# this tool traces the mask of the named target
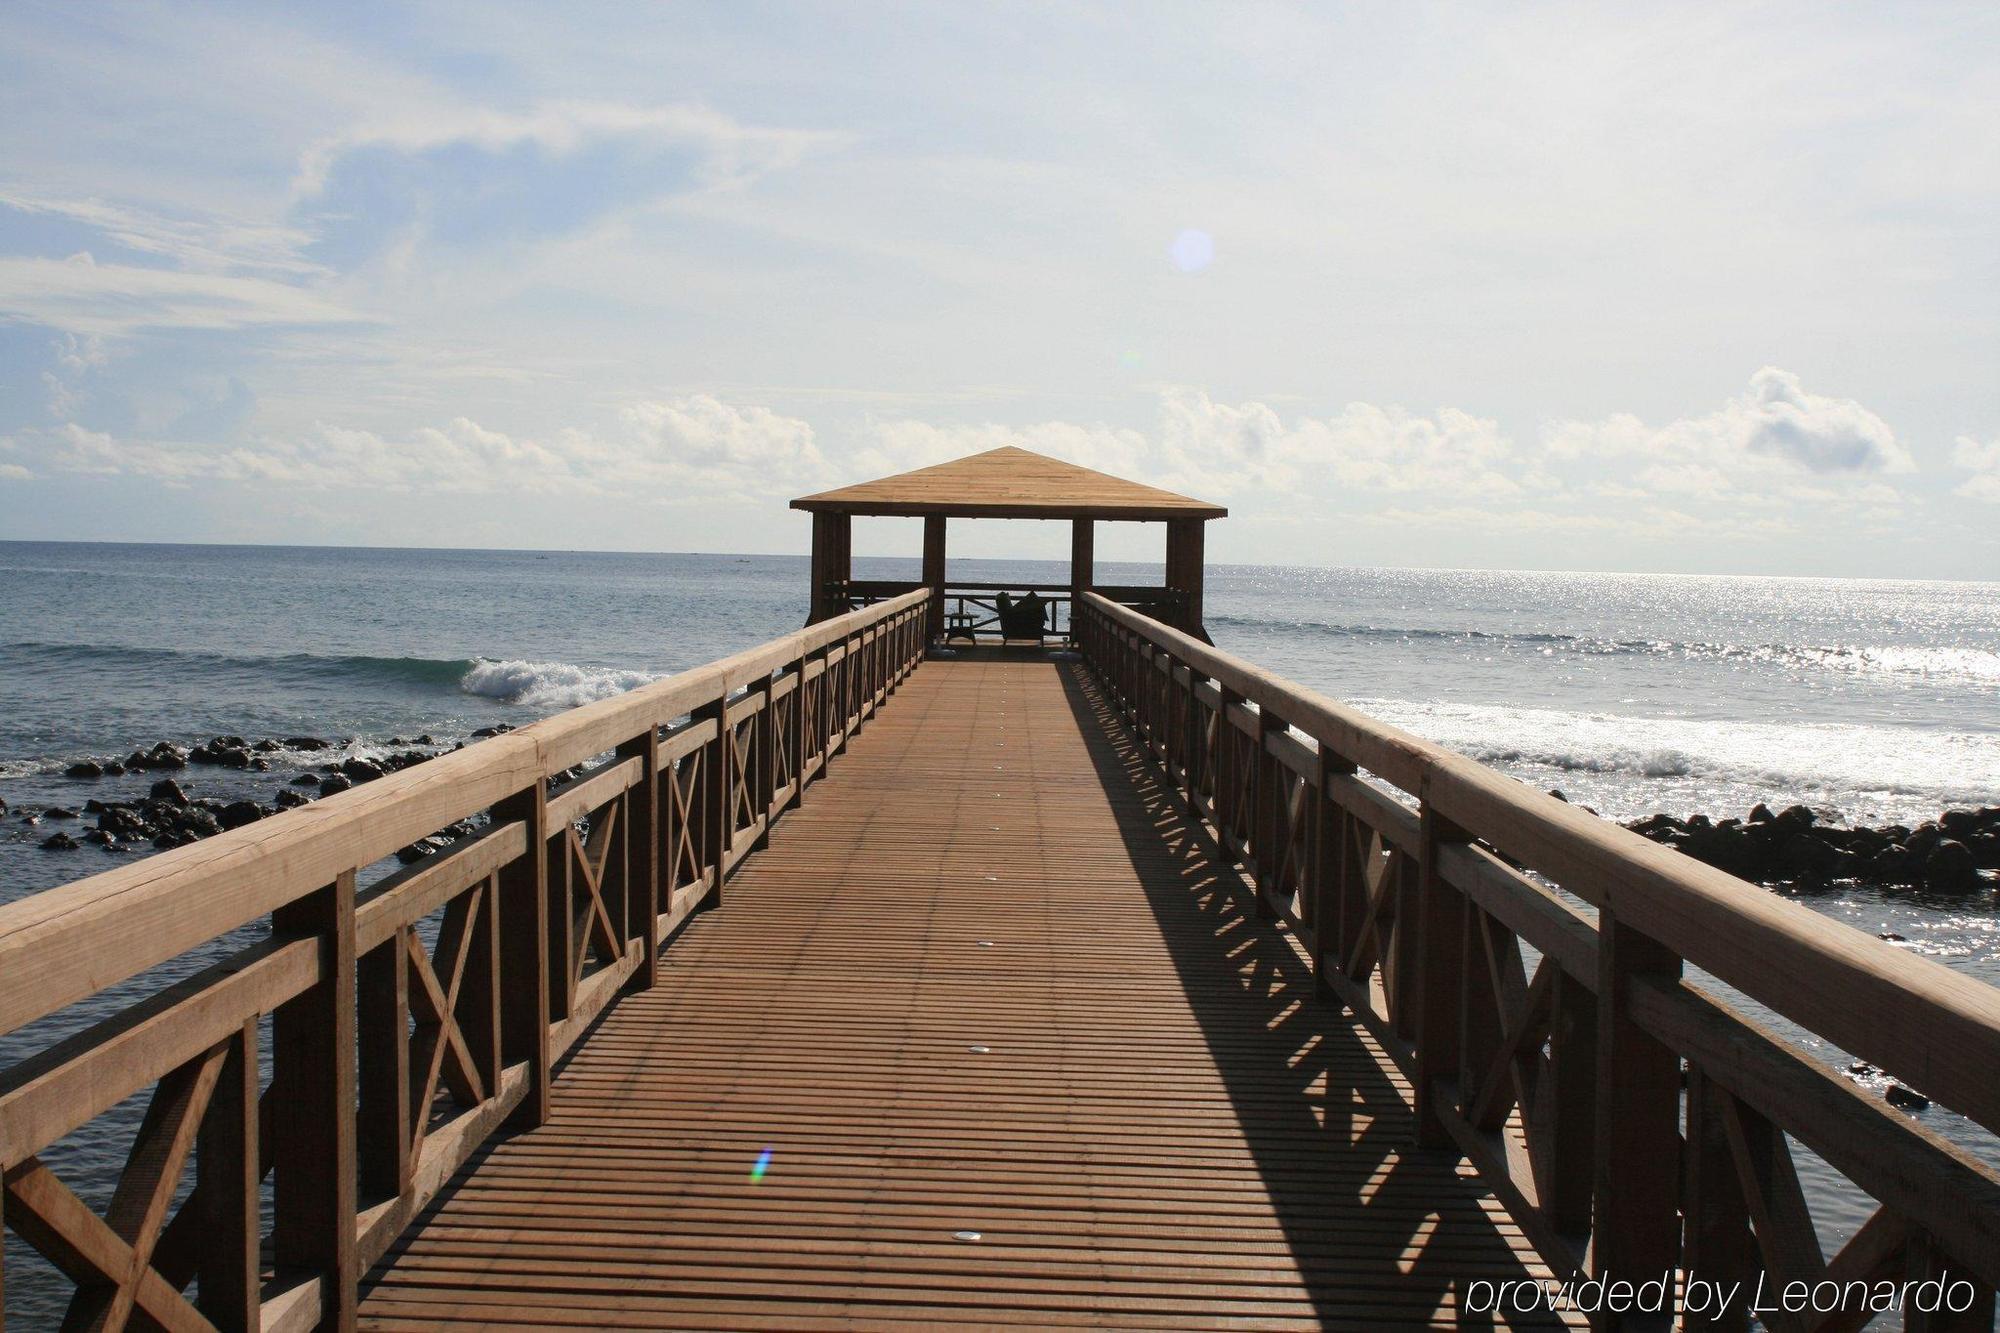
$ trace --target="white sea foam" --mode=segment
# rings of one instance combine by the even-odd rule
[[[1861,724],[1809,724],[1665,718],[1429,701],[1369,699],[1353,701],[1361,710],[1540,785],[1556,785],[1620,818],[1657,809],[1725,815],[1740,812],[1756,801],[1804,801],[1860,821],[1932,819],[1943,807],[2000,803],[2000,734]]]
[[[657,679],[655,675],[639,671],[552,662],[483,659],[474,663],[460,681],[460,688],[468,694],[550,711],[573,707],[622,693]]]

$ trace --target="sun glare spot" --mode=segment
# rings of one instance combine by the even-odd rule
[[[1169,247],[1170,260],[1178,270],[1184,273],[1195,273],[1204,270],[1213,262],[1215,251],[1213,238],[1206,232],[1196,229],[1186,229],[1178,233]]]

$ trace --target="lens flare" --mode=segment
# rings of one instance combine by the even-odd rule
[[[751,1169],[749,1175],[751,1183],[760,1183],[766,1174],[773,1158],[774,1153],[772,1148],[766,1147],[761,1151]]]
[[[1169,248],[1169,258],[1176,268],[1183,273],[1195,273],[1206,269],[1214,260],[1215,251],[1213,238],[1206,232],[1196,229],[1186,229],[1176,235]]]

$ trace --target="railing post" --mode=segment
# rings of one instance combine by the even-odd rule
[[[775,692],[775,673],[768,673],[752,686],[753,692],[763,694],[763,706],[759,713],[753,714],[752,727],[753,744],[751,806],[757,817],[761,817],[764,827],[754,845],[761,848],[768,843],[770,827],[775,814],[772,808],[775,785],[775,760],[778,731],[777,724],[778,701]]]
[[[574,960],[578,940],[574,939],[576,923],[573,917],[575,858],[570,846],[570,827],[545,827],[545,839],[537,848],[545,863],[545,970],[548,1002],[544,1012],[544,1023],[552,1027],[573,1013],[576,988]]]
[[[1288,731],[1288,724],[1261,704],[1258,709],[1254,739],[1253,779],[1254,793],[1249,849],[1256,867],[1257,915],[1262,919],[1276,919],[1280,914],[1274,896],[1280,889],[1278,878],[1281,858],[1278,850],[1282,843],[1279,803],[1281,780],[1278,761],[1269,749],[1269,737]]]
[[[369,1200],[398,1197],[411,1185],[412,1106],[410,1092],[408,978],[404,929],[399,926],[387,939],[359,959],[357,979],[358,1111],[357,1149],[361,1195]]]
[[[1686,1100],[1686,1125],[1683,1266],[1719,1290],[1740,1284],[1740,1291],[1754,1291],[1762,1263],[1721,1111],[1721,1098],[1729,1094],[1709,1080],[1699,1066],[1689,1066]],[[1683,1328],[1735,1333],[1748,1328],[1750,1300],[1738,1300],[1718,1309],[1689,1310],[1684,1316]]]
[[[1248,859],[1248,849],[1241,846],[1235,835],[1245,784],[1238,765],[1233,723],[1230,716],[1232,707],[1245,701],[1217,680],[1218,704],[1216,713],[1215,752],[1215,779],[1213,795],[1213,815],[1215,827],[1225,850],[1242,859]],[[1250,799],[1254,802],[1254,783],[1251,783],[1252,793]]]
[[[1613,904],[1605,903],[1599,911],[1598,1045],[1593,1260],[1596,1277],[1647,1281],[1674,1274],[1680,1243],[1679,1185],[1682,1171],[1680,1126],[1681,1066],[1679,1055],[1631,1021],[1629,994],[1636,979],[1673,983],[1680,977],[1681,960],[1663,945],[1619,923]],[[1637,1321],[1621,1324],[1613,1315],[1612,1327],[1641,1326]]]
[[[1536,1187],[1545,1212],[1559,1232],[1579,1239],[1588,1235],[1591,1226],[1595,1162],[1598,1049],[1596,996],[1586,984],[1560,971],[1553,981],[1549,1030],[1550,1065],[1536,1094],[1547,1099],[1543,1149],[1536,1152]]]
[[[530,788],[493,806],[492,823],[521,822],[526,836],[525,852],[499,871],[497,913],[500,935],[501,975],[501,1043],[503,1064],[528,1063],[529,1090],[509,1121],[518,1130],[545,1124],[549,1114],[550,1048],[548,1025],[549,984],[548,980],[546,783],[538,777]]]
[[[260,1192],[258,1025],[253,1019],[231,1037],[221,1075],[199,1129],[196,1152],[197,1196],[202,1236],[198,1261],[198,1307],[223,1333],[253,1333],[261,1327]]]
[[[1346,844],[1347,824],[1341,808],[1329,796],[1332,778],[1354,774],[1356,767],[1321,742],[1316,753],[1316,782],[1310,801],[1311,816],[1308,892],[1312,902],[1310,911],[1312,966],[1318,994],[1328,998],[1336,994],[1326,975],[1329,965],[1338,971],[1347,946],[1343,900],[1349,854]]]
[[[1414,984],[1417,1009],[1415,1026],[1417,1065],[1414,1092],[1418,1143],[1428,1147],[1448,1147],[1453,1141],[1439,1111],[1447,1094],[1442,1083],[1459,1075],[1462,1039],[1460,988],[1467,970],[1476,964],[1466,953],[1467,900],[1443,878],[1437,859],[1444,844],[1469,842],[1467,833],[1437,814],[1429,798],[1427,779],[1421,792],[1417,947],[1413,954],[1417,976],[1405,980]]]
[[[321,1279],[321,1328],[350,1331],[355,1327],[357,1294],[355,1092],[355,874],[350,869],[328,885],[273,911],[272,934],[318,938],[322,949],[322,978],[309,990],[280,1006],[273,1014],[275,1127],[277,1135],[273,1197],[273,1257],[279,1272],[310,1273]]]
[[[730,755],[734,749],[727,713],[728,692],[725,686],[717,699],[694,710],[697,719],[713,718],[717,729],[712,750],[703,766],[702,820],[705,848],[713,867],[713,881],[705,903],[711,910],[722,905],[733,820],[730,803],[735,779]]]
[[[794,705],[791,721],[791,733],[793,752],[794,789],[786,809],[796,809],[803,805],[803,796],[807,781],[807,768],[810,755],[810,738],[808,692],[810,685],[806,669],[816,654],[802,653],[790,666],[795,675]]]
[[[625,857],[618,859],[623,868],[614,886],[622,911],[621,926],[626,940],[636,928],[643,938],[643,961],[633,984],[641,989],[657,985],[659,946],[657,923],[661,908],[660,873],[660,811],[662,795],[658,768],[656,728],[649,726],[646,732],[616,749],[618,761],[637,757],[642,765],[640,782],[626,793]]]
[[[1187,669],[1187,683],[1182,705],[1185,714],[1184,769],[1183,794],[1187,810],[1198,821],[1201,817],[1201,789],[1209,764],[1207,718],[1200,697],[1201,678],[1190,663]]]

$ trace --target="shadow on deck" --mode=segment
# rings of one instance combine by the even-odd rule
[[[1144,760],[1080,663],[997,652],[926,664],[728,888],[726,910],[700,917],[667,955],[662,982],[613,1008],[558,1077],[551,1123],[482,1151],[370,1278],[361,1324],[384,1329],[451,1324],[824,1327],[918,1323],[1317,1327],[1478,1324],[1458,1308],[1472,1280],[1546,1275],[1505,1213],[1453,1158],[1412,1149],[1406,1085],[1365,1034],[1314,990],[1306,964]]]

